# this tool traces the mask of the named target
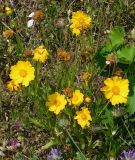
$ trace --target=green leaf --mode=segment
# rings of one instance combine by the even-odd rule
[[[110,42],[108,42],[101,48],[100,53],[102,55],[106,55],[112,51],[112,47]]]
[[[109,38],[111,42],[112,47],[117,47],[122,44],[124,43],[124,35],[125,37],[124,29],[121,27],[116,27],[114,28],[110,31],[110,33]]]
[[[45,150],[53,146],[54,145],[56,145],[56,140],[55,139],[51,139],[50,141],[43,146],[42,145],[42,150]]]
[[[24,46],[23,42],[19,36],[18,34],[15,35],[16,41],[16,45],[18,54],[22,54],[24,50]]]
[[[131,32],[130,39],[131,37],[134,41],[135,39],[135,27],[134,27]]]
[[[128,64],[133,62],[135,57],[135,48],[133,47],[126,47],[122,48],[122,49],[117,51],[116,58],[117,56],[117,61],[121,63]]]
[[[106,109],[105,113],[106,114],[101,116],[102,120],[101,122],[104,124],[110,124],[108,125],[113,126],[113,119],[112,114],[110,110]]]
[[[100,51],[99,51],[102,56],[103,54],[103,56],[108,54],[112,52],[113,48],[114,49],[116,50],[119,46],[123,44],[125,40],[124,41],[125,32],[124,34],[124,29],[121,27],[114,27],[110,32],[109,36],[109,40],[104,44]]]
[[[130,97],[129,95],[128,104],[127,102],[128,106],[127,110],[131,116],[133,114],[135,113],[135,85],[133,90],[134,92]]]
[[[43,129],[44,126],[41,122],[34,118],[31,118],[29,117],[30,122],[34,124],[34,125],[38,127],[42,127]]]
[[[76,153],[77,157],[77,160],[87,160],[82,156],[83,155],[79,152]]]

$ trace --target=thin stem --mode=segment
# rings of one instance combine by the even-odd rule
[[[122,118],[122,120],[126,129],[130,136],[133,142],[134,144],[135,142],[131,134],[124,121],[123,120]]]
[[[133,149],[135,149],[135,148],[134,148],[130,145],[121,137],[119,138],[130,147]]]
[[[98,115],[99,117],[102,113],[107,107],[109,103],[109,100],[107,103],[103,108]]]
[[[78,146],[71,135],[67,129],[66,131],[68,135],[72,141],[73,143],[81,154],[85,160],[87,160],[87,159]]]

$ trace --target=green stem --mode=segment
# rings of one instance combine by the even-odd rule
[[[87,159],[78,146],[71,135],[67,129],[66,131],[68,135],[72,141],[73,143],[81,154],[85,160],[87,160]]]
[[[98,118],[100,116],[107,107],[109,103],[109,100],[103,108],[98,115]]]
[[[120,139],[131,148],[134,149],[135,149],[135,148],[133,148],[129,143],[128,145],[127,141],[125,141],[120,135],[119,137]]]
[[[35,64],[35,76],[34,89],[34,101],[36,108],[38,103],[37,102],[37,98],[38,92],[37,94],[38,88],[38,84],[39,76],[40,64],[41,63],[37,62]]]
[[[122,120],[127,131],[133,142],[135,144],[134,138],[132,136],[128,128],[123,120]]]

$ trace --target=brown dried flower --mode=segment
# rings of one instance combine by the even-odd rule
[[[80,59],[81,63],[82,63],[86,62],[90,60],[89,56],[85,53],[83,53],[80,55]]]
[[[57,55],[58,59],[66,61],[69,61],[70,59],[70,53],[65,51],[61,49],[58,49],[57,51]]]
[[[60,28],[65,26],[66,24],[66,22],[64,18],[59,18],[54,20],[54,24],[56,27],[60,27]]]
[[[25,56],[29,56],[32,55],[32,51],[30,50],[25,50],[24,53]]]
[[[89,72],[84,72],[81,78],[83,82],[87,85],[88,83],[88,81],[91,75]]]
[[[108,54],[106,58],[106,63],[109,64],[114,64],[116,61],[115,55],[112,53],[113,54]]]
[[[65,88],[62,90],[64,94],[68,96],[70,99],[72,96],[73,87],[72,86],[68,86],[70,87]]]
[[[44,15],[42,10],[38,10],[34,12],[34,16],[32,18],[35,20],[42,20]]]
[[[116,70],[115,75],[118,76],[122,76],[123,72],[121,68],[117,67]]]
[[[3,32],[3,36],[7,38],[11,38],[12,37],[14,33],[13,30],[9,29],[10,30],[7,30]]]

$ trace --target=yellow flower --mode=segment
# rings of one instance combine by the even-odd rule
[[[67,102],[65,98],[65,95],[62,95],[57,92],[48,96],[48,101],[46,102],[46,106],[50,107],[49,108],[49,111],[51,111],[55,113],[56,115],[59,114],[60,111],[64,109],[66,104],[67,104]]]
[[[92,102],[92,99],[90,97],[86,97],[85,100],[86,103],[88,103]]]
[[[18,91],[20,88],[19,84],[15,83],[14,80],[9,81],[7,82],[7,86],[8,90],[12,92],[13,90]]]
[[[127,102],[127,98],[129,93],[129,83],[128,79],[122,79],[121,77],[115,76],[116,77],[108,78],[104,81],[105,86],[101,88],[101,90],[104,94],[107,100],[108,98],[112,104],[113,105],[115,105],[121,103],[125,103]]]
[[[33,58],[35,61],[44,62],[47,60],[48,56],[48,52],[44,47],[43,45],[42,45],[38,47],[33,51],[34,53],[34,57]]]
[[[18,84],[21,83],[23,84],[21,85],[28,86],[30,81],[33,80],[34,80],[35,76],[34,74],[35,70],[34,67],[32,67],[31,63],[28,61],[18,61],[16,65],[12,66],[11,67],[10,77],[13,81],[14,79],[14,82]]]
[[[90,111],[87,109],[89,108],[83,107],[82,106],[81,111],[77,111],[76,114],[78,115],[73,118],[76,119],[77,119],[78,124],[81,125],[82,129],[83,128],[86,126],[88,126],[89,128],[90,122],[88,121],[92,121],[92,116],[91,118]]]
[[[72,33],[78,35],[82,32],[81,31],[85,30],[86,29],[90,26],[92,21],[90,17],[85,13],[82,11],[76,11],[78,12],[73,12],[71,21],[72,23],[70,27],[72,29]]]
[[[12,13],[12,9],[8,7],[5,7],[5,11],[6,15],[11,15]]]
[[[69,105],[73,104],[71,103],[71,99],[67,98],[67,101]]]
[[[79,91],[81,90],[75,90],[75,92],[74,92],[72,97],[71,100],[71,101],[73,105],[78,106],[82,103],[84,99],[84,95]]]
[[[14,31],[10,29],[8,30],[7,30],[3,32],[3,36],[7,38],[11,38],[12,37],[14,32],[12,32]]]

